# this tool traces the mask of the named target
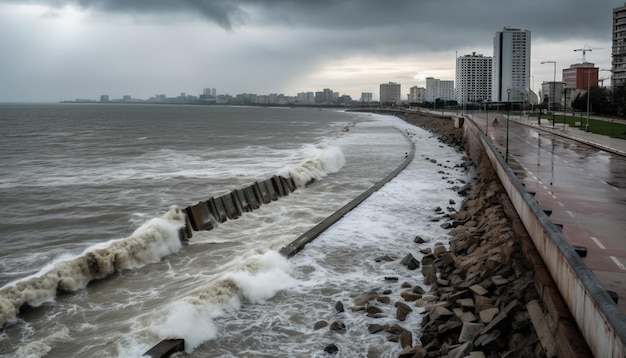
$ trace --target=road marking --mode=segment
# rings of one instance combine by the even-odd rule
[[[575,215],[570,211],[565,211],[573,218],[575,218]]]
[[[619,188],[616,187],[605,181],[600,181],[603,183],[611,187],[613,190],[618,191],[619,191]]]
[[[601,249],[606,249],[606,248],[597,238],[592,236],[591,238],[597,246]]]
[[[544,184],[543,188],[546,190],[548,190],[548,189]]]
[[[562,207],[564,207],[564,204],[562,202],[558,202],[558,204]]]
[[[623,265],[616,257],[612,256],[610,256],[611,260],[621,269],[625,271],[626,271],[626,266]]]

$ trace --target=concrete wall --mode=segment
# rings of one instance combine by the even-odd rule
[[[473,160],[484,153],[489,159],[525,227],[572,315],[595,357],[626,357],[626,317],[598,281],[594,274],[589,270],[559,230],[550,220],[531,194],[527,192],[522,184],[494,146],[472,121],[467,119],[462,122],[468,153]],[[566,320],[558,321],[554,330],[568,330]],[[558,308],[553,311],[559,316]],[[555,331],[555,336],[560,335]]]

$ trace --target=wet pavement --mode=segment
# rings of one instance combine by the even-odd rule
[[[510,116],[508,139],[508,162],[528,191],[535,193],[535,198],[542,208],[551,210],[550,219],[556,224],[562,225],[562,231],[569,244],[586,247],[588,256],[581,258],[606,289],[618,294],[618,306],[626,314],[626,140],[617,139],[591,133],[559,124],[552,128],[552,122],[544,119],[539,126],[536,118],[532,120]],[[496,115],[490,113],[487,135],[502,153],[506,157],[506,115],[497,114],[499,124],[492,127],[491,122]],[[486,119],[484,113],[471,116],[485,130]]]

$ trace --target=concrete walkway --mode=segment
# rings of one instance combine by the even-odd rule
[[[620,139],[585,131],[576,127],[571,127],[562,123],[556,123],[553,127],[551,119],[542,119],[540,125],[535,117],[510,116],[511,120],[521,124],[526,125],[579,142],[622,156],[626,156],[626,140]],[[585,117],[581,120],[584,121]]]

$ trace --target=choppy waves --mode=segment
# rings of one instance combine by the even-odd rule
[[[58,292],[75,292],[86,287],[93,280],[103,279],[123,270],[140,268],[148,264],[160,261],[163,257],[179,252],[182,246],[178,231],[185,226],[185,213],[178,208],[172,207],[161,217],[152,219],[137,229],[130,237],[91,246],[78,256],[58,259],[42,269],[36,274],[17,281],[0,288],[0,326],[16,321],[21,308],[25,306],[37,307],[47,302],[53,302]],[[296,167],[282,169],[281,175],[289,175],[293,180],[297,187],[303,187],[310,182],[323,179],[326,175],[339,171],[345,164],[344,154],[338,146],[321,143],[314,146],[305,146],[303,150],[309,156]],[[254,302],[256,295],[245,290],[259,279],[247,280],[245,275],[241,273],[221,282],[219,288],[238,287],[238,294],[230,297],[242,296]]]
[[[16,321],[20,308],[25,305],[36,307],[44,303],[53,301],[58,292],[73,292],[86,287],[90,281],[105,278],[119,271],[141,267],[147,264],[159,261],[162,257],[179,251],[182,246],[179,236],[179,229],[185,226],[185,216],[179,208],[172,208],[161,217],[152,219],[135,231],[130,237],[93,246],[78,256],[66,259],[61,259],[44,268],[37,274],[9,284],[0,289],[0,325]]]

